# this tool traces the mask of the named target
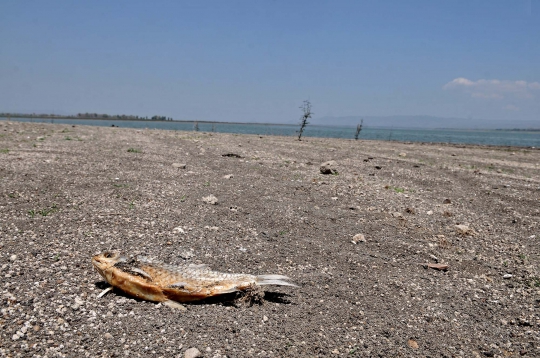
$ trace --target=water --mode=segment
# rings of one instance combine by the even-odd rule
[[[431,129],[407,129],[377,128],[363,127],[359,139],[404,141],[417,142],[455,143],[506,146],[540,147],[540,131],[479,130]],[[194,122],[159,121],[100,120],[19,118],[10,119],[25,122],[36,122],[78,125],[105,126],[110,128],[113,124],[118,127],[194,131]],[[246,124],[235,123],[205,122],[198,122],[199,131],[206,132],[212,131],[226,133],[291,136],[297,136],[298,125]],[[353,139],[356,127],[328,126],[307,125],[303,137],[310,137],[341,138]]]

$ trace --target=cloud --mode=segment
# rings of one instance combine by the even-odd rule
[[[482,79],[475,81],[460,77],[449,82],[443,86],[443,90],[459,90],[471,95],[471,97],[489,99],[502,99],[508,96],[512,96],[522,98],[532,98],[535,90],[540,90],[540,82],[528,82],[520,80],[516,81],[501,80],[495,79],[490,80]]]

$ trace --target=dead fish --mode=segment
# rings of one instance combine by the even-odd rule
[[[232,274],[213,271],[206,265],[171,265],[158,261],[154,261],[142,256],[130,259],[123,256],[118,252],[104,252],[92,258],[92,263],[98,272],[112,287],[116,288],[129,295],[137,298],[154,302],[162,302],[170,307],[185,309],[180,303],[196,301],[210,297],[238,291],[245,291],[254,286],[275,285],[299,287],[289,281],[288,276],[276,275],[268,275]],[[103,291],[100,297],[107,292]]]

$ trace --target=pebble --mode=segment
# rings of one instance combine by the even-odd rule
[[[400,155],[398,156],[402,157],[406,157],[407,154],[403,152],[398,154]]]
[[[111,334],[107,332],[107,333],[104,334],[104,338],[109,339],[113,339],[113,338],[112,334]]]
[[[185,169],[187,165],[183,163],[173,163],[172,165],[174,168]]]
[[[362,234],[357,234],[354,236],[353,237],[351,242],[354,244],[357,244],[359,242],[366,242],[366,239],[364,235]]]
[[[11,255],[10,257],[10,261],[15,261],[17,258],[17,256],[15,255]]]
[[[429,215],[433,215],[433,211],[431,210],[429,210],[429,212],[428,210],[426,214]]]
[[[472,228],[471,230],[469,226],[461,224],[460,224],[458,225],[455,226],[455,227],[458,232],[459,233],[463,235],[473,234]]]
[[[190,348],[186,350],[184,354],[184,358],[195,358],[202,357],[202,355],[200,351],[196,348]]]
[[[503,279],[509,279],[513,277],[513,275],[511,274],[504,274],[503,277]]]
[[[233,174],[229,174],[222,177],[225,179],[230,179],[234,177]]]
[[[263,321],[265,322],[268,321],[268,318],[265,314],[263,317]]]
[[[206,197],[204,197],[202,198],[203,202],[213,205],[217,205],[218,204],[218,200],[214,195],[210,195]]]
[[[336,162],[332,160],[322,163],[320,166],[320,173],[323,174],[337,174],[338,172],[336,168]]]
[[[181,227],[177,227],[173,229],[173,232],[177,232],[183,234],[185,233],[184,229]]]

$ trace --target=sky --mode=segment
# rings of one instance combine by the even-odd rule
[[[0,112],[41,112],[66,114],[90,112],[147,116],[161,115],[181,120],[195,120],[285,123],[298,120],[302,113],[299,108],[303,100],[311,100],[314,117],[422,115],[445,117],[540,121],[540,0],[368,1],[269,0],[229,1],[108,1],[21,1],[0,2]]]

